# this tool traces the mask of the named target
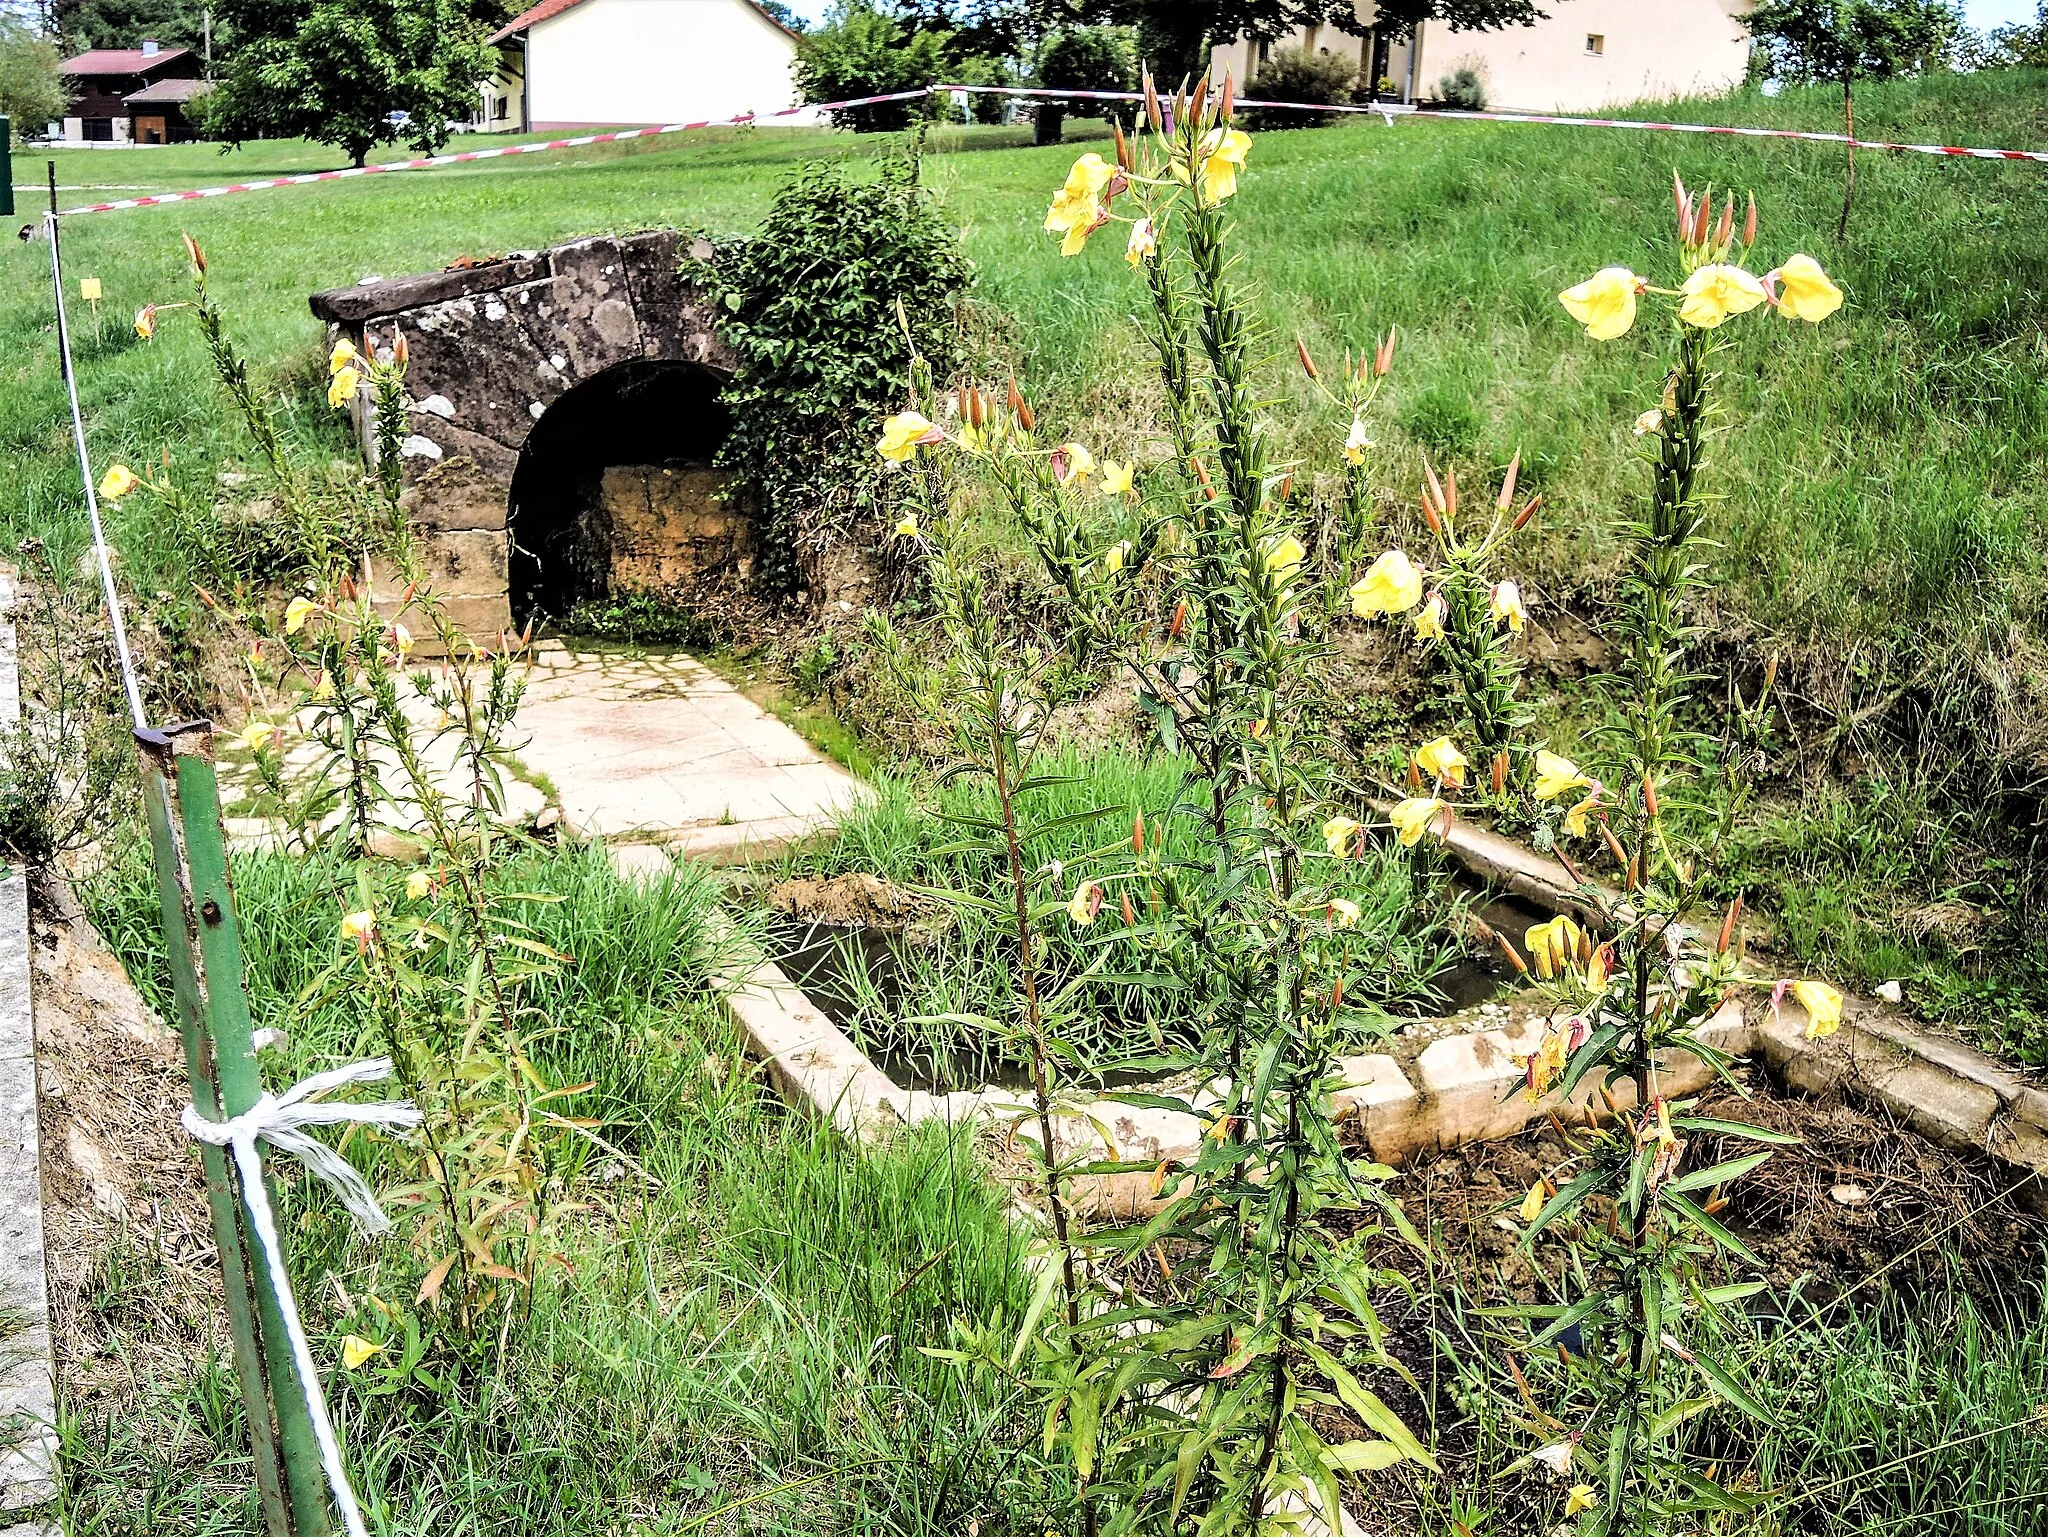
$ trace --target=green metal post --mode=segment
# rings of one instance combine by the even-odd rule
[[[222,1120],[207,1028],[196,932],[196,917],[180,847],[172,782],[175,771],[172,738],[152,730],[137,730],[142,787],[169,956],[169,968],[195,1104],[201,1117]],[[259,1499],[269,1537],[292,1537],[260,1343],[256,1329],[238,1207],[225,1148],[202,1144],[200,1149],[215,1240],[221,1258],[233,1356],[249,1422]]]
[[[264,1092],[253,1044],[238,932],[210,748],[211,726],[202,722],[160,733],[140,731],[151,825],[187,1048],[199,1114],[226,1120],[249,1109]],[[206,1148],[210,1197],[217,1181],[226,1200],[215,1204],[214,1216],[229,1284],[231,1319],[239,1292],[236,1349],[238,1369],[246,1358],[241,1332],[248,1331],[244,1395],[267,1392],[268,1404],[251,1407],[259,1487],[272,1537],[330,1537],[325,1479],[302,1388],[284,1342],[287,1337],[277,1291],[266,1263],[243,1245],[240,1204],[231,1194],[225,1149]],[[256,1308],[252,1324],[247,1277],[253,1271]]]

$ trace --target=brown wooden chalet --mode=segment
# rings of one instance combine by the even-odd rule
[[[155,40],[145,39],[138,49],[90,49],[61,65],[72,92],[72,102],[63,126],[66,141],[156,143],[188,141],[195,137],[186,109],[194,97],[206,89],[201,58],[186,48],[162,48]]]

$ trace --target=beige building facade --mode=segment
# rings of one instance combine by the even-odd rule
[[[1302,28],[1275,43],[1244,39],[1214,49],[1211,71],[1250,80],[1274,49],[1292,46],[1354,58],[1365,81],[1377,74],[1382,97],[1412,103],[1436,98],[1443,78],[1467,66],[1480,75],[1489,108],[1512,111],[1586,113],[1637,102],[1726,90],[1744,78],[1751,43],[1741,18],[1750,0],[1547,0],[1548,18],[1529,26],[1486,32],[1455,32],[1439,20],[1420,23],[1413,39],[1395,41],[1372,32],[1375,0],[1357,0],[1363,37],[1331,26]]]

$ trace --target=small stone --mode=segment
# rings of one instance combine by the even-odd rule
[[[437,461],[443,457],[443,452],[440,446],[430,439],[422,435],[414,434],[406,437],[401,444],[401,457],[408,458],[421,457]]]
[[[1869,1192],[1859,1185],[1851,1184],[1839,1184],[1832,1187],[1830,1191],[1831,1198],[1839,1204],[1845,1206],[1858,1206],[1867,1204],[1870,1199]]]
[[[561,819],[561,811],[559,806],[551,804],[542,808],[534,819],[533,826],[536,831],[546,831],[558,825]]]
[[[545,407],[542,402],[536,400],[529,403],[528,411],[530,416],[535,420],[539,420],[545,412]]]
[[[416,411],[427,413],[445,419],[453,419],[456,409],[446,396],[436,393],[418,402],[413,406]]]
[[[1877,997],[1888,1004],[1897,1005],[1903,1003],[1903,994],[1901,982],[1896,979],[1884,981],[1876,990]]]

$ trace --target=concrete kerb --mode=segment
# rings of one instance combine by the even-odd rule
[[[1707,1028],[1706,1042],[1734,1055],[1751,1057],[1788,1089],[1811,1095],[1839,1092],[1883,1111],[1941,1147],[1990,1157],[2014,1169],[2019,1196],[2037,1208],[2048,1209],[2048,1078],[2009,1067],[1961,1042],[1925,1032],[1904,1014],[1874,1000],[1847,996],[1840,1029],[1818,1040],[1807,1039],[1808,1016],[1790,997],[1774,1012],[1760,1000],[1730,1002]],[[1467,872],[1555,913],[1589,916],[1590,908],[1582,889],[1562,864],[1481,827],[1455,821],[1444,846]]]
[[[0,1301],[15,1322],[0,1345],[0,1510],[15,1511],[55,1499],[55,1402],[44,1243],[35,1052],[30,975],[29,889],[25,870],[10,866],[0,873],[0,1110],[5,1113],[7,1132],[0,1140]],[[7,617],[15,601],[12,581],[0,575],[0,730],[12,731],[21,721],[17,637]]]

